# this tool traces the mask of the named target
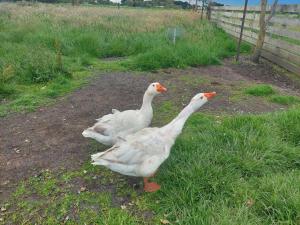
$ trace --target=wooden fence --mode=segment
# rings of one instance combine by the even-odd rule
[[[262,53],[263,57],[299,75],[300,75],[300,4],[294,5],[278,5],[276,8],[276,13],[272,18],[267,28],[267,35],[266,35]],[[211,7],[210,18],[214,22],[228,33],[238,38],[240,34],[243,12],[243,7],[223,6],[221,7]],[[259,21],[260,7],[258,6],[247,7],[247,13],[245,19],[243,35],[243,40],[252,44],[256,44],[259,27]],[[266,17],[267,18],[270,12],[270,7],[268,7]]]

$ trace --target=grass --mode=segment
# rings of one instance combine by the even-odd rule
[[[67,77],[61,76],[54,79],[46,83],[38,84],[14,84],[13,88],[13,93],[9,96],[8,100],[2,100],[2,104],[0,106],[0,116],[5,116],[13,112],[27,111],[31,111],[35,110],[39,106],[51,103],[58,97],[70,92],[76,88],[87,82],[86,78],[91,76],[93,74],[88,70],[84,71],[74,72],[72,76],[72,79]],[[5,86],[6,88],[11,86]]]
[[[146,9],[139,9],[123,8],[119,10],[112,7],[78,7],[37,4],[30,6],[23,6],[15,4],[1,3],[0,24],[1,33],[0,60],[0,102],[6,105],[0,109],[0,115],[5,115],[10,111],[19,111],[27,108],[32,109],[74,88],[73,83],[79,84],[85,77],[86,73],[81,77],[74,77],[74,73],[81,71],[87,71],[91,64],[95,69],[106,70],[154,70],[171,67],[180,68],[191,66],[214,64],[219,63],[220,59],[234,54],[236,47],[236,42],[224,32],[206,21],[200,19],[198,14],[190,11],[176,10]],[[182,32],[175,45],[168,36],[169,28],[178,27]],[[52,85],[54,90],[48,95],[43,95],[38,87]],[[121,60],[110,62],[100,61],[108,57],[126,57]],[[22,96],[32,96],[32,88],[39,100],[27,97],[25,102]],[[250,47],[243,44],[242,51],[248,51]],[[69,80],[63,88],[61,80]],[[58,81],[59,90],[54,89]],[[23,101],[23,107],[13,107],[16,105],[21,106]]]
[[[292,105],[298,103],[300,103],[300,99],[298,97],[286,95],[274,95],[270,97],[270,101],[278,104],[287,105]]]
[[[179,79],[184,82],[185,82],[185,84],[195,87],[200,86],[198,85],[204,84],[209,82],[208,80],[202,77],[196,76],[198,77],[183,76],[182,75]]]
[[[43,171],[37,176],[32,178],[27,182],[20,185],[14,194],[14,198],[19,200],[15,206],[21,212],[11,216],[12,220],[9,222],[16,223],[20,222],[24,224],[26,221],[33,220],[40,224],[58,224],[62,222],[69,224],[97,224],[132,224],[139,221],[139,219],[129,215],[125,211],[120,208],[113,208],[112,203],[111,194],[107,193],[94,193],[79,186],[75,191],[70,189],[70,180],[79,177],[88,182],[91,171],[96,171],[92,168],[89,170],[87,164],[82,171],[65,173],[60,176],[56,177],[49,171]],[[34,196],[35,199],[23,199],[27,195]],[[40,216],[40,210],[47,214],[46,218]],[[6,204],[7,209],[12,205]],[[47,209],[44,208],[44,204],[47,204]],[[104,212],[99,214],[99,210]]]
[[[294,201],[293,198],[299,198],[300,190],[292,180],[299,178],[299,159],[300,133],[297,124],[300,118],[299,112],[295,109],[284,113],[259,116],[237,116],[232,118],[224,117],[220,125],[213,117],[200,114],[196,115],[190,119],[184,134],[177,141],[172,153],[171,160],[162,167],[159,179],[164,185],[164,190],[156,196],[161,202],[161,208],[156,210],[154,206],[152,210],[169,212],[169,220],[174,221],[178,220],[182,224],[279,224],[283,223],[296,224],[299,220],[299,200]]]
[[[250,95],[257,96],[268,96],[275,93],[274,88],[273,90],[272,86],[265,84],[257,84],[259,85],[254,85],[247,88],[246,87],[245,93]]]
[[[20,183],[13,195],[7,202],[1,203],[0,224],[160,224],[162,219],[174,224],[206,224],[299,224],[300,218],[300,172],[300,106],[296,104],[286,111],[259,115],[214,116],[198,112],[189,119],[182,134],[177,140],[172,150],[170,157],[162,166],[154,179],[162,185],[162,189],[156,193],[141,193],[129,185],[128,179],[101,167],[92,167],[88,161],[79,170],[53,172],[45,170],[27,180]],[[199,21],[198,15],[189,12],[173,10],[157,10],[100,8],[41,5],[30,7],[22,7],[6,3],[1,9],[0,20],[1,38],[0,56],[0,87],[2,102],[0,112],[2,116],[14,111],[34,110],[39,105],[52,102],[55,97],[60,96],[83,84],[88,76],[96,69],[103,71],[122,70],[153,70],[166,67],[180,67],[218,63],[219,59],[234,53],[235,43],[223,32],[204,21]],[[254,85],[245,90],[246,94],[266,97],[272,102],[291,105],[298,102],[297,98],[279,95],[270,85]],[[166,101],[158,107],[155,107],[155,124],[166,124],[180,109],[171,101]],[[186,30],[175,46],[171,44],[165,34],[168,27],[179,26]],[[187,84],[198,85],[208,82],[200,78],[192,81],[187,78],[182,78]],[[93,143],[87,154],[104,150],[97,144]],[[122,57],[126,58],[115,61],[99,60],[106,57]]]
[[[162,189],[156,193],[149,194],[136,192],[134,188],[128,184],[124,176],[119,175],[101,167],[92,167],[88,161],[79,171],[63,171],[55,175],[49,171],[44,171],[40,174],[19,185],[14,196],[5,206],[8,213],[2,216],[4,222],[9,221],[13,224],[19,224],[31,222],[54,224],[62,223],[73,224],[83,223],[90,224],[94,223],[103,224],[159,224],[161,219],[167,220],[172,224],[292,224],[298,224],[300,219],[300,187],[297,181],[300,179],[300,108],[297,106],[283,112],[272,113],[260,115],[246,115],[218,117],[196,112],[188,121],[182,135],[178,138],[172,150],[170,157],[162,166],[154,179],[162,185]],[[162,107],[155,112],[157,118],[165,118],[164,124],[171,119],[167,117],[170,109],[178,111],[170,102],[166,102]],[[94,143],[89,151],[94,152],[101,151],[98,146]],[[143,217],[151,212],[152,217]],[[86,187],[83,192],[81,187]]]
[[[253,85],[245,89],[244,93],[254,96],[267,97],[267,100],[274,103],[287,106],[294,105],[300,103],[300,101],[299,97],[288,95],[286,95],[276,94],[276,90],[270,85],[266,84],[259,84],[257,85]]]

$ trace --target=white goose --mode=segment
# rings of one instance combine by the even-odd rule
[[[189,116],[197,110],[211,98],[216,95],[215,91],[210,93],[200,93],[194,96],[190,102],[179,114],[179,115],[168,124],[160,128],[145,128],[133,134],[129,135],[124,139],[115,144],[114,146],[103,152],[98,153],[91,156],[94,165],[101,165],[124,175],[133,176],[144,177],[144,190],[148,192],[153,192],[159,190],[161,186],[156,183],[148,181],[148,178],[154,176],[154,174],[162,163],[168,158],[170,151],[177,137],[181,132],[185,123]]]
[[[134,133],[144,128],[149,126],[152,120],[153,115],[153,111],[151,103],[154,97],[158,94],[166,91],[167,90],[164,86],[157,82],[149,85],[144,95],[143,100],[143,104],[139,110],[127,110],[121,112],[115,109],[112,110],[112,114],[105,115],[101,118],[97,119],[98,122],[91,127],[83,131],[82,136],[92,138],[101,143],[110,146],[116,143],[118,139],[123,138],[130,134]]]

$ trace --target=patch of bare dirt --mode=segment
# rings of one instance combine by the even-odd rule
[[[149,83],[155,81],[159,81],[169,88],[167,93],[154,99],[156,105],[166,100],[171,100],[181,108],[186,104],[192,96],[200,91],[216,91],[219,96],[201,109],[214,113],[222,112],[235,113],[252,113],[273,111],[282,108],[278,105],[263,102],[259,99],[248,99],[238,102],[232,102],[230,98],[233,90],[240,88],[241,82],[246,83],[268,82],[290,92],[299,94],[299,89],[289,79],[269,78],[273,72],[272,68],[267,68],[263,65],[253,65],[245,63],[238,65],[225,61],[225,65],[194,68],[183,70],[171,69],[158,71],[157,73],[110,73],[100,75],[91,80],[90,84],[79,89],[70,95],[58,100],[55,105],[39,108],[36,112],[21,114],[14,114],[0,119],[0,200],[7,199],[18,182],[31,176],[43,169],[59,170],[63,168],[69,170],[78,168],[90,158],[89,146],[91,141],[81,136],[82,130],[94,123],[96,118],[111,112],[112,107],[120,110],[140,108],[143,94]],[[204,81],[196,85],[193,81],[201,77]],[[104,150],[105,146],[101,146],[99,150]]]
[[[268,83],[279,87],[283,89],[290,90],[299,91],[300,87],[300,75],[299,73],[297,81],[291,77],[297,77],[295,74],[292,74],[281,68],[275,65],[264,59],[261,59],[259,64],[256,64],[250,61],[250,56],[242,56],[239,63],[232,63],[233,61],[232,59],[228,59],[224,61],[224,65],[228,66],[230,68],[237,73],[246,78],[250,79],[254,81]],[[292,76],[286,76],[290,74]]]

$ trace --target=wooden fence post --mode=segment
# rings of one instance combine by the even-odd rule
[[[211,0],[209,0],[207,7],[207,19],[210,20],[211,18]]]
[[[242,39],[243,31],[244,27],[244,23],[247,9],[248,0],[245,0],[244,10],[243,11],[243,15],[240,34],[238,45],[237,48],[236,61],[238,61],[239,60],[240,48],[241,43]]]
[[[202,0],[202,4],[201,15],[201,21],[203,19],[204,5],[204,0]]]

